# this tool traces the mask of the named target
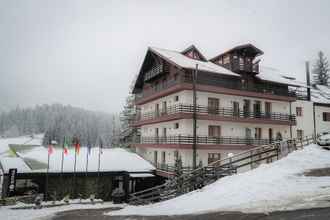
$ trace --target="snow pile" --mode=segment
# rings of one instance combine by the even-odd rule
[[[86,209],[96,209],[116,207],[121,208],[119,207],[123,207],[119,205],[114,205],[111,203],[106,203],[102,204],[74,204],[62,206],[52,207],[54,208],[32,209],[25,209],[13,210],[9,208],[11,207],[1,207],[0,205],[0,219],[3,220],[22,220],[20,219],[28,220],[43,219],[47,219],[54,215],[55,213],[65,211],[71,210]]]
[[[320,205],[319,200],[323,197],[330,197],[330,177],[308,177],[303,175],[304,172],[310,169],[330,167],[330,152],[322,149],[315,145],[309,145],[308,147],[290,154],[285,158],[270,164],[265,164],[256,169],[244,173],[223,178],[212,184],[200,190],[186,194],[170,200],[145,206],[129,206],[121,210],[113,212],[108,215],[176,215],[217,211],[265,212],[277,210],[293,209],[310,207]]]

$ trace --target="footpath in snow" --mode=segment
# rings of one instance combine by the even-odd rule
[[[303,173],[311,169],[330,167],[330,151],[322,149],[318,146],[313,144],[292,153],[280,160],[270,164],[264,164],[256,169],[243,173],[223,178],[212,184],[207,186],[200,190],[192,192],[170,200],[145,206],[128,206],[121,210],[108,213],[110,215],[142,215],[146,216],[159,215],[174,215],[193,214],[209,212],[224,211],[259,212],[269,212],[277,210],[285,210],[316,207],[323,206],[330,206],[330,202],[325,202],[330,199],[330,176],[314,177],[308,176],[304,176]]]

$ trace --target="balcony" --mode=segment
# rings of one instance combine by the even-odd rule
[[[233,79],[227,79],[217,76],[216,77],[206,73],[198,74],[197,83],[197,91],[202,91],[219,93],[224,94],[245,96],[250,97],[255,97],[286,101],[289,100],[295,101],[296,97],[296,92],[285,87],[275,86],[267,84],[257,84],[250,86],[243,85],[240,79],[235,80]],[[171,79],[164,81],[155,86],[151,86],[147,89],[144,89],[142,93],[136,94],[136,104],[142,104],[147,102],[172,93],[183,90],[192,90],[192,77],[190,74],[186,74],[177,80]]]
[[[196,143],[199,145],[265,145],[274,142],[274,140],[266,139],[260,139],[241,137],[225,137],[223,136],[219,137],[201,136],[197,136],[196,139]],[[194,137],[193,136],[183,135],[179,135],[177,136],[155,137],[140,137],[140,139],[137,144],[141,144],[164,145],[192,145],[194,141]]]
[[[234,122],[251,123],[273,124],[288,125],[296,125],[296,116],[288,114],[271,112],[258,112],[244,111],[240,110],[236,111],[232,108],[212,108],[205,106],[198,105],[196,107],[197,119],[204,120],[230,121]],[[177,104],[177,105],[170,106],[166,109],[161,110],[157,112],[149,112],[142,114],[138,114],[136,120],[135,125],[138,126],[145,124],[157,123],[168,120],[175,120],[185,118],[191,118],[194,111],[194,105]]]
[[[164,66],[162,64],[158,64],[160,65],[155,66],[145,73],[144,80],[146,82],[158,75],[164,72]]]

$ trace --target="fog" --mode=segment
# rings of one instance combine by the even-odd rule
[[[304,80],[304,62],[308,60],[313,61],[320,49],[329,57],[330,55],[329,1],[277,1],[243,1],[234,0],[220,1],[157,1],[153,0],[125,1],[112,1],[34,0],[25,1],[13,0],[0,0],[0,111],[13,108],[18,105],[23,107],[46,103],[61,103],[104,112],[119,112],[123,105],[133,79],[139,70],[148,46],[153,46],[177,50],[183,50],[191,44],[197,46],[206,57],[210,58],[240,43],[252,43],[265,52],[261,65],[275,68]]]

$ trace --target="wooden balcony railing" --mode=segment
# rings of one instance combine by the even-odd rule
[[[222,136],[222,137],[200,136],[196,136],[196,143],[199,144],[212,144],[223,145],[221,144],[228,145],[262,145],[271,143],[275,140],[265,139],[259,139],[243,137],[226,137]],[[180,135],[176,136],[156,137],[141,137],[139,142],[137,143],[140,144],[193,144],[194,140],[194,136],[189,136]]]
[[[289,97],[296,97],[295,91],[291,90],[285,90],[287,89],[273,87],[265,84],[257,84],[251,87],[246,86],[242,85],[238,78],[237,81],[229,80],[225,80],[220,77],[214,77],[210,79],[200,74],[197,80],[197,85],[206,85],[225,88],[229,89],[245,91],[266,94]],[[160,82],[157,86],[153,86],[146,90],[144,90],[140,93],[136,95],[136,101],[146,98],[159,92],[168,89],[173,86],[184,83],[188,84],[192,84],[192,79],[191,75],[187,74],[184,77],[176,79],[177,80],[171,79]],[[157,70],[151,72],[146,76],[145,80],[151,79],[159,71]]]
[[[162,64],[158,64],[160,65],[155,66],[147,72],[146,72],[144,77],[144,81],[147,81],[151,79],[157,75],[162,73],[164,69],[164,66]]]
[[[236,111],[232,108],[212,108],[205,106],[197,105],[196,110],[197,114],[208,115],[223,117],[239,118],[248,119],[260,119],[264,120],[285,121],[295,123],[296,121],[296,116],[288,114],[273,112],[256,112],[246,111],[240,110]],[[154,119],[156,119],[166,115],[169,115],[179,113],[193,113],[194,109],[193,105],[179,104],[170,106],[165,109],[161,109],[160,111],[154,111],[141,114],[138,114],[136,120],[139,121]]]

